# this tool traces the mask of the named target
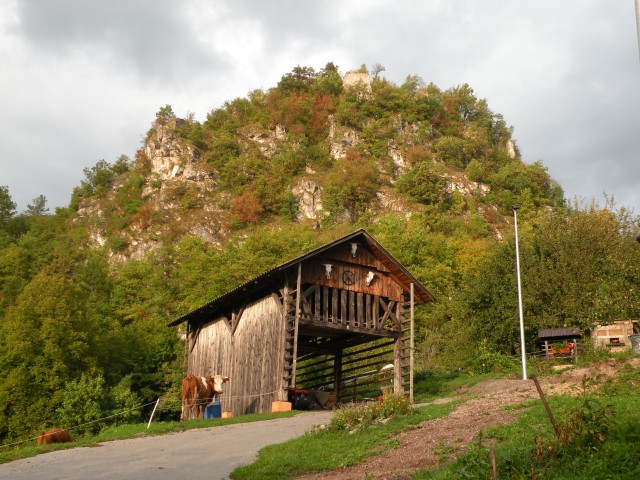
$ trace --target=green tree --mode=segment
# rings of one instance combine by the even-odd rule
[[[438,173],[431,162],[425,161],[417,164],[400,177],[396,183],[396,187],[399,191],[407,194],[419,202],[429,205],[438,205],[444,201],[446,197],[446,179]]]
[[[46,214],[50,210],[46,206],[47,200],[44,195],[39,195],[38,197],[34,198],[30,204],[28,204],[25,213],[27,215],[33,216],[37,216]]]
[[[82,374],[79,379],[70,381],[65,385],[63,402],[58,411],[61,423],[67,428],[72,427],[77,434],[96,434],[106,425],[105,420],[107,413],[108,398],[106,392],[104,379],[101,375],[91,376]]]
[[[316,83],[318,75],[312,67],[305,66],[305,67],[297,66],[293,68],[292,72],[285,74],[278,83],[277,88],[286,93],[295,93],[308,92],[315,83]]]
[[[318,76],[317,89],[322,92],[335,97],[343,93],[343,87],[342,78],[338,70],[338,67],[332,62],[328,62],[320,71]]]
[[[176,117],[171,105],[167,104],[159,109],[159,110],[156,114],[156,120],[161,124],[165,124],[172,120],[175,120]]]
[[[379,172],[374,163],[354,149],[349,149],[345,158],[336,162],[334,170],[328,177],[326,187],[322,197],[324,206],[334,219],[339,219],[345,215],[352,216],[356,218],[365,211],[366,207],[375,197],[377,189]]]
[[[16,211],[16,205],[13,201],[7,186],[0,186],[0,229],[4,229],[10,220],[14,215]]]
[[[95,368],[96,360],[93,354],[97,332],[86,316],[81,294],[74,284],[66,278],[41,272],[34,277],[19,295],[14,306],[9,307],[0,329],[0,343],[2,350],[0,357],[0,371],[4,380],[0,386],[0,398],[3,402],[2,415],[6,420],[6,430],[9,437],[31,434],[58,417],[56,411],[62,401],[62,385],[85,372],[90,372]]]

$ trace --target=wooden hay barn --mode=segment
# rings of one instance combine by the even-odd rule
[[[353,233],[272,269],[170,323],[172,327],[187,322],[185,351],[187,372],[202,376],[220,374],[231,377],[221,397],[222,411],[231,411],[234,416],[250,413],[270,412],[275,402],[287,402],[289,391],[305,389],[322,397],[344,402],[377,396],[383,388],[412,395],[413,365],[413,305],[433,300],[433,295],[363,229]]]

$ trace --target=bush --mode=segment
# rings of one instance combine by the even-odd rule
[[[134,423],[140,421],[142,417],[140,408],[141,401],[138,395],[131,391],[132,382],[131,375],[128,375],[109,391],[109,396],[110,406],[112,410],[112,414],[119,414],[114,419],[116,423]]]
[[[74,427],[74,431],[80,434],[95,434],[101,430],[105,425],[104,421],[100,420],[105,416],[105,407],[107,402],[107,398],[104,388],[104,379],[101,374],[93,377],[83,374],[79,380],[73,380],[67,383],[65,389],[64,394],[63,405],[58,410],[60,422],[67,428]]]
[[[404,395],[398,394],[390,394],[384,396],[381,400],[368,403],[344,406],[337,411],[332,418],[330,423],[329,428],[335,431],[344,430],[351,431],[368,427],[396,415],[404,415],[409,413],[411,407],[408,400]]]
[[[475,373],[500,373],[509,372],[515,369],[518,364],[510,357],[501,353],[490,350],[485,340],[483,341],[478,350],[478,354],[469,361],[469,366]]]

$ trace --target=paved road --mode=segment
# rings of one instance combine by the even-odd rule
[[[0,465],[0,479],[23,480],[78,480],[92,479],[170,480],[185,479],[194,480],[205,479],[209,480],[228,479],[231,472],[239,466],[250,463],[255,459],[259,450],[266,445],[279,443],[301,435],[311,426],[328,422],[331,411],[301,413],[289,418],[192,430],[159,436],[101,443],[94,447],[82,447],[52,452]]]

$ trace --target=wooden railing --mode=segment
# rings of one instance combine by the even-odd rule
[[[315,323],[374,331],[400,331],[402,317],[401,308],[398,302],[374,295],[317,285],[312,285],[303,290],[301,300],[301,321],[307,321]]]

